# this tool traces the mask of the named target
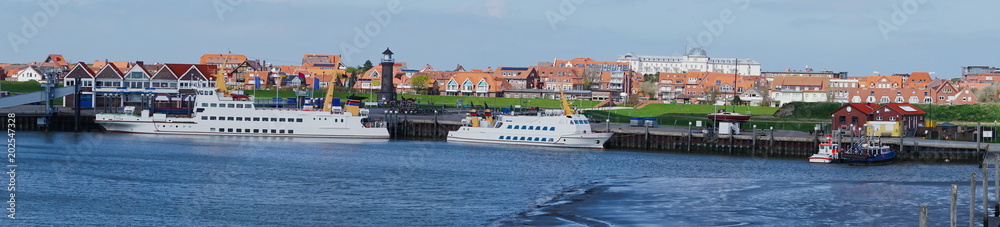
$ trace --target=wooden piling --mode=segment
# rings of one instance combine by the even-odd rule
[[[957,227],[957,200],[958,188],[957,184],[952,184],[951,187],[951,191],[950,222],[950,226],[953,227]]]
[[[924,205],[920,206],[919,207],[919,222],[918,226],[921,227],[926,227],[927,225],[927,210],[928,206]]]
[[[971,172],[971,181],[969,211],[969,225],[970,227],[974,227],[975,225],[975,209],[974,211],[976,204],[976,189],[977,175],[974,171],[972,174]]]

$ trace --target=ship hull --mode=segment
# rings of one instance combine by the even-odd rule
[[[478,135],[467,133],[462,133],[450,132],[446,141],[451,142],[481,144],[497,144],[520,145],[551,147],[578,148],[604,149],[604,143],[612,137],[613,133],[599,133],[577,134],[548,136],[544,135],[537,135],[531,138],[546,138],[546,142],[538,141],[514,140],[498,139],[503,133],[478,133]],[[552,142],[548,142],[547,138],[553,138]]]

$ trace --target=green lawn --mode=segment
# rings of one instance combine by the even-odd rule
[[[487,104],[494,107],[502,107],[518,105],[525,107],[561,108],[561,101],[552,99],[505,98],[487,97],[471,97],[449,96],[425,95],[419,95],[401,94],[396,97],[402,99],[414,98],[418,105],[428,105],[433,102],[436,106],[445,105],[449,105],[453,106],[457,104],[458,100],[462,100],[463,105],[468,105],[472,104],[479,105]],[[276,92],[273,90],[247,90],[244,94],[253,95],[257,98],[270,98],[275,97]],[[340,98],[345,98],[352,94],[364,97],[369,97],[364,101],[371,101],[376,100],[374,93],[358,93],[336,92],[333,97]],[[579,108],[590,108],[599,103],[596,101],[580,101],[569,101],[574,106],[579,106]],[[292,91],[280,91],[276,93],[281,97],[294,97],[295,93]],[[323,97],[326,92],[318,90],[311,95],[314,97]]]
[[[37,81],[18,82],[16,81],[0,81],[0,90],[4,91],[8,91],[12,93],[29,93],[31,92],[42,91],[43,89]]]

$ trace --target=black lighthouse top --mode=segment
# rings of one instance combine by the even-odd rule
[[[393,52],[387,48],[382,54],[383,54],[383,62],[392,62],[393,60],[392,58]]]

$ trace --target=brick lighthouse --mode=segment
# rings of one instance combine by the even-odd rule
[[[396,98],[396,94],[393,82],[394,73],[393,72],[394,61],[392,57],[393,54],[394,53],[387,48],[383,53],[383,58],[381,64],[382,69],[381,74],[381,88],[377,95],[378,101],[394,101]]]

